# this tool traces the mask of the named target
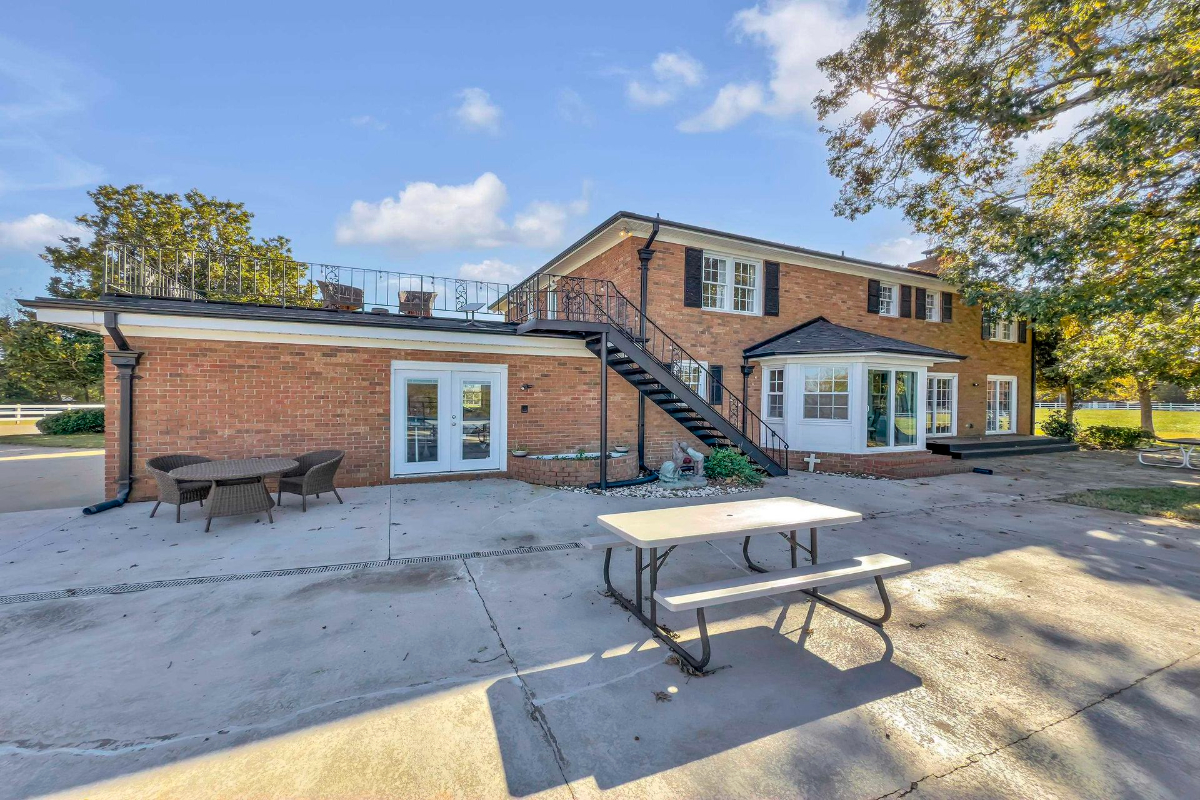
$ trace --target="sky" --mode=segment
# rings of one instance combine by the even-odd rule
[[[549,2],[131,3],[11,3],[0,21],[0,304],[43,293],[50,271],[37,254],[92,208],[85,192],[101,184],[140,184],[161,192],[199,191],[247,204],[256,236],[287,236],[300,260],[513,282],[616,211],[626,210],[888,263],[915,261],[924,247],[896,211],[877,211],[852,222],[833,215],[839,184],[827,174],[825,144],[810,103],[825,84],[815,61],[851,40],[863,23],[861,2],[770,0],[763,2],[654,2],[635,5]]]

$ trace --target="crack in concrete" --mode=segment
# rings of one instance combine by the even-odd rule
[[[969,754],[964,761],[944,772],[927,774],[914,781],[905,789],[897,789],[879,796],[874,800],[884,800],[891,797],[902,798],[917,790],[922,782],[932,778],[941,779],[980,763],[982,760],[1022,743],[1101,704],[1116,697],[1149,679],[1184,662],[1200,656],[1200,650],[1196,650],[1150,672],[1145,674],[1128,684],[1110,692],[1062,717],[1033,730],[1020,737],[990,750]]]
[[[473,677],[456,677],[415,683],[327,701],[304,707],[281,717],[264,721],[191,734],[171,734],[143,738],[133,742],[110,739],[101,739],[75,744],[62,745],[28,739],[0,741],[0,755],[54,755],[61,754],[109,757],[148,750],[167,745],[278,728],[312,713],[349,703],[412,693],[416,691],[475,682],[501,680],[502,675]]]
[[[573,799],[577,797],[566,772],[566,759],[543,710],[536,702],[532,692],[501,635],[494,617],[491,613],[468,563],[464,559],[463,564],[479,601],[514,676],[521,687],[529,717],[540,729],[545,740],[551,751],[565,786]]]

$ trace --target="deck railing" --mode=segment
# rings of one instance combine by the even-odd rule
[[[533,276],[512,289],[507,298],[506,311],[510,322],[520,323],[533,319],[603,322],[619,328],[643,351],[667,368],[691,390],[692,398],[683,398],[690,404],[701,404],[715,411],[782,467],[787,468],[789,444],[747,406],[740,392],[731,391],[719,376],[641,312],[638,307],[607,280],[541,274]]]
[[[420,317],[462,317],[501,320],[505,317],[491,309],[510,292],[510,285],[503,283],[325,264],[251,252],[244,253],[199,249],[166,248],[114,243],[105,246],[104,293],[199,302],[241,303],[286,308],[301,308],[397,314]]]

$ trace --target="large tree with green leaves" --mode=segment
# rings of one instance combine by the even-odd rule
[[[103,346],[101,337],[84,331],[38,323],[25,311],[13,317],[0,317],[0,402],[63,402],[67,400],[84,403],[95,402],[103,397]]]
[[[944,252],[947,277],[963,286],[967,299],[1028,314],[1045,322],[1069,314],[1084,323],[1114,314],[1154,314],[1166,321],[1195,307],[1200,288],[1200,4],[1175,0],[871,0],[868,24],[851,45],[819,62],[833,86],[816,99],[817,112],[826,123],[832,173],[844,182],[836,211],[853,219],[877,206],[896,207]]]

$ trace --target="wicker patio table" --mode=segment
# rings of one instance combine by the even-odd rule
[[[278,474],[298,467],[296,460],[280,458],[254,458],[212,461],[180,467],[168,473],[174,478],[193,481],[209,481],[213,484],[208,497],[207,517],[205,531],[210,531],[212,517],[237,515],[265,511],[273,524],[271,508],[276,504],[265,486],[265,477]]]

